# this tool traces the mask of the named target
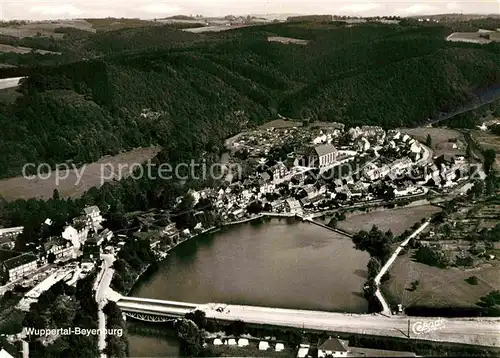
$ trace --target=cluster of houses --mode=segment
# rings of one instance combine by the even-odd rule
[[[321,358],[328,357],[385,357],[389,356],[408,357],[416,357],[415,353],[410,352],[370,349],[355,347],[350,347],[348,341],[333,337],[328,338],[313,345],[305,341],[299,345],[297,353],[297,358],[302,358],[317,357]],[[248,338],[227,338],[229,339],[216,338],[212,341],[214,346],[221,346],[223,345],[231,347],[240,348],[247,347],[255,344],[259,351],[265,351],[284,352],[281,354],[288,354],[285,349],[285,343],[277,342],[274,337],[267,337],[261,340],[252,339],[252,343]]]
[[[390,188],[396,198],[414,197],[426,194],[430,186],[436,190],[456,185],[461,181],[467,180],[470,167],[463,156],[450,157],[445,155],[435,158],[430,149],[410,136],[397,130],[384,131],[381,127],[371,126],[354,127],[344,132],[343,124],[325,129],[309,129],[309,138],[303,128],[272,129],[260,130],[248,133],[232,144],[235,151],[245,148],[248,152],[248,163],[253,164],[254,172],[241,178],[232,177],[215,192],[207,189],[203,194],[215,202],[215,209],[224,222],[243,220],[248,217],[258,208],[265,212],[288,213],[317,212],[335,207],[381,199],[376,193],[382,188]],[[282,145],[291,137],[297,136],[308,139],[303,148],[294,148],[293,152],[287,154],[283,161],[268,156],[274,148]]]
[[[445,155],[433,159],[430,149],[413,138],[397,130],[386,131],[377,126],[366,126],[351,128],[346,132],[343,124],[332,123],[327,128],[296,128],[259,130],[245,134],[231,144],[237,152],[243,147],[248,151],[252,172],[244,177],[232,177],[217,188],[206,188],[200,191],[190,191],[195,204],[201,200],[212,202],[212,214],[224,223],[236,222],[248,219],[261,212],[293,215],[315,212],[388,198],[380,195],[392,190],[390,199],[424,195],[430,186],[436,189],[450,187],[468,178],[468,164],[463,156],[450,157]],[[75,218],[65,227],[60,235],[48,239],[29,253],[18,255],[14,253],[0,257],[0,274],[4,281],[16,281],[32,272],[51,259],[64,260],[82,255],[89,260],[98,260],[105,243],[112,239],[113,233],[102,228],[103,217],[98,207],[92,206],[84,209],[82,215]],[[202,207],[195,213],[196,227],[179,230],[174,223],[169,223],[160,234],[169,244],[177,243],[209,228],[203,221],[204,211]],[[23,227],[0,229],[0,248],[3,253],[12,249],[15,237],[22,232]],[[268,156],[273,149],[291,141],[298,143],[303,140],[302,147],[295,147],[286,156],[284,161]],[[50,226],[52,222],[48,218],[44,225]]]
[[[13,250],[16,237],[23,232],[23,227],[0,229],[0,252],[2,256],[0,264],[0,275],[3,284],[20,280],[33,273],[50,261],[64,261],[76,258],[82,255],[88,260],[98,260],[103,240],[109,240],[113,234],[110,230],[103,230],[101,225],[104,220],[99,209],[96,205],[84,209],[82,215],[77,217],[72,220],[71,224],[66,226],[59,236],[50,237],[44,240],[44,242],[31,248],[30,252],[22,253]],[[52,225],[52,221],[48,219],[42,224],[48,226]]]

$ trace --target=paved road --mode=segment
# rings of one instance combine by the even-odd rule
[[[423,224],[406,239],[399,246],[388,260],[381,269],[377,276],[376,276],[374,280],[377,287],[376,295],[381,303],[383,308],[382,313],[386,315],[390,315],[392,314],[390,309],[381,292],[379,287],[381,279],[384,275],[389,269],[392,265],[404,247],[408,245],[409,241],[421,233],[429,224],[430,219]]]
[[[101,354],[101,358],[106,358],[106,356],[103,352],[106,346],[106,317],[102,310],[107,302],[106,298],[113,275],[114,271],[111,267],[113,263],[114,259],[114,255],[101,255],[102,263],[103,264],[102,269],[104,271],[101,279],[96,290],[95,298],[98,305],[98,316],[99,334],[98,347]]]
[[[281,309],[247,306],[227,305],[224,312],[217,312],[216,308],[222,305],[216,304],[210,304],[199,308],[204,310],[209,318],[236,320],[240,319],[249,323],[275,324],[282,326],[290,326],[309,329],[328,330],[342,332],[359,333],[399,337],[407,337],[408,331],[408,317],[400,316],[387,317],[379,315],[346,314],[327,312]],[[431,340],[474,344],[500,347],[500,318],[488,319],[474,319],[470,318],[454,319],[445,319],[434,332],[421,332],[422,324],[436,321],[437,317],[429,318],[411,317],[410,322],[410,337]]]
[[[46,264],[33,272],[27,275],[26,274],[27,279],[21,278],[15,281],[7,283],[6,285],[2,286],[0,286],[0,296],[4,294],[6,291],[11,290],[16,286],[14,285],[20,284],[20,285],[27,281],[31,280],[34,277],[40,274],[46,273],[49,270],[57,266],[53,264]]]

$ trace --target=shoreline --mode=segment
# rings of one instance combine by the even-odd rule
[[[219,232],[224,228],[247,223],[264,218],[295,218],[303,222],[315,224],[330,231],[336,232],[336,230],[317,222],[312,218],[307,218],[301,214],[289,213],[271,213],[265,212],[254,216],[240,220],[225,223],[220,227],[213,227],[205,230],[179,242],[175,245],[164,251],[164,256],[155,263],[159,264],[167,257],[169,252],[183,243],[196,238],[204,234],[209,234]],[[419,315],[397,314],[393,315],[391,310],[390,312],[390,316],[401,317],[442,317],[438,313],[445,310],[438,307],[420,307],[410,308],[411,311],[424,312],[437,312],[434,314]],[[469,317],[472,319],[476,317],[481,317],[480,313],[476,316],[470,316],[467,312],[475,311],[478,308],[473,305],[465,307],[452,308],[453,315],[446,315],[443,317],[450,318],[454,317],[459,318],[465,318]],[[145,273],[155,266],[154,264],[148,264],[137,276],[132,286],[124,296],[129,296],[137,286]],[[387,297],[382,287],[378,287],[382,300],[377,296],[377,300],[385,302],[382,305],[390,308],[392,302],[391,297]],[[461,310],[465,311],[463,315],[455,314]],[[337,313],[344,313],[340,311],[330,311]],[[381,312],[375,314],[388,315]]]

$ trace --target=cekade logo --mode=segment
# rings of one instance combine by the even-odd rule
[[[412,332],[418,335],[421,334],[425,334],[434,331],[438,330],[444,327],[446,321],[442,318],[438,318],[437,320],[431,321],[419,321],[415,322],[412,326]]]

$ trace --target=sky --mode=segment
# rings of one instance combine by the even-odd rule
[[[34,20],[95,17],[129,17],[150,19],[164,17],[179,14],[212,16],[256,14],[274,14],[278,13],[295,14],[329,14],[366,16],[385,15],[407,16],[428,14],[453,13],[500,14],[500,0],[455,1],[439,0],[414,1],[410,0],[353,0],[349,1],[341,0],[168,0],[164,1],[140,0],[10,0],[0,0],[0,16],[1,20],[25,19]]]

